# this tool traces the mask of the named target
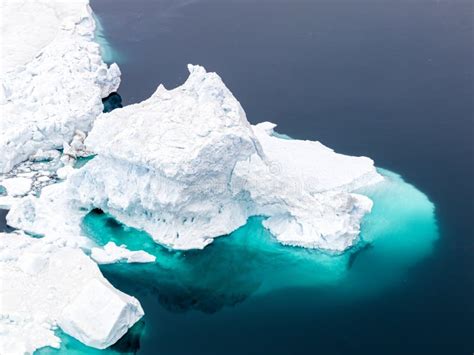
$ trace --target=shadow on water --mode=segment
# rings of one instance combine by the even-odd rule
[[[359,256],[362,253],[373,248],[373,245],[370,243],[363,242],[361,246],[357,248],[350,254],[348,262],[348,269],[352,268],[352,267],[356,260]]]
[[[0,232],[10,232],[14,231],[14,228],[9,227],[7,224],[6,219],[6,215],[8,214],[9,210],[4,209],[0,209]]]
[[[105,98],[101,99],[104,106],[103,110],[104,114],[112,111],[117,108],[122,108],[122,99],[120,95],[118,93],[114,92]]]
[[[139,321],[116,343],[110,348],[110,349],[119,353],[126,354],[135,354],[139,351],[140,347],[140,340],[145,327],[145,321]]]

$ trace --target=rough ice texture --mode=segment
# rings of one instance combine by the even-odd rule
[[[1,33],[0,106],[0,173],[8,172],[17,164],[34,155],[39,149],[46,150],[62,147],[63,142],[70,142],[76,129],[86,132],[90,130],[93,121],[102,111],[103,105],[101,99],[117,89],[120,82],[120,71],[115,63],[108,68],[101,58],[99,45],[93,41],[95,25],[87,0],[56,1],[26,0],[7,0],[0,2],[1,20]]]
[[[318,142],[284,139],[273,136],[274,123],[265,122],[252,127],[265,153],[265,160],[253,154],[249,160],[239,162],[234,170],[236,186],[243,186],[249,191],[252,201],[256,206],[253,214],[268,217],[263,223],[281,243],[289,245],[323,249],[334,251],[343,251],[356,242],[360,231],[360,223],[364,215],[371,210],[372,202],[368,197],[352,192],[358,188],[379,182],[383,178],[376,172],[371,159],[364,157],[356,157],[338,154]]]
[[[22,177],[15,177],[13,178],[3,179],[5,180],[1,181],[1,185],[4,186],[8,195],[15,197],[26,195],[31,189],[32,185],[32,181],[30,178]]]
[[[156,257],[142,250],[136,251],[131,251],[127,249],[125,245],[118,246],[113,242],[108,242],[103,248],[95,247],[91,249],[91,258],[99,264],[108,264],[120,262],[135,263],[145,263],[154,262],[156,259]]]
[[[87,250],[95,246],[93,242],[82,234],[80,225],[83,218],[88,212],[82,209],[69,198],[65,182],[46,186],[42,191],[40,197],[30,196],[26,196],[12,205],[10,210],[6,217],[8,225],[24,231],[32,235],[43,236],[45,240],[56,243],[63,243],[70,247],[80,247]]]
[[[60,347],[60,341],[53,331],[58,325],[65,332],[90,346],[102,349],[116,342],[139,319],[143,316],[143,310],[136,299],[117,290],[104,278],[96,264],[80,250],[42,239],[38,239],[15,233],[0,234],[0,354],[21,354],[32,353],[35,349],[46,346]]]
[[[249,216],[258,215],[268,217],[263,224],[284,244],[338,251],[346,249],[357,240],[361,219],[371,209],[372,203],[368,198],[352,192],[357,188],[382,180],[369,158],[347,156],[336,153],[318,142],[281,139],[273,134],[273,124],[267,122],[254,126],[249,125],[242,107],[216,73],[208,73],[200,66],[189,66],[190,76],[182,86],[168,91],[162,86],[147,100],[100,116],[85,142],[88,149],[98,154],[91,162],[69,176],[65,186],[73,204],[87,210],[99,208],[112,215],[124,224],[147,231],[157,242],[174,249],[204,248],[216,237],[227,234],[246,223]],[[20,210],[14,213],[21,216]]]

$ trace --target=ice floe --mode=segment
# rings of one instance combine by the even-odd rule
[[[2,59],[0,67],[0,147],[0,173],[6,173],[19,163],[36,154],[40,149],[44,151],[61,148],[64,142],[70,142],[77,129],[86,132],[91,128],[93,120],[102,112],[103,106],[101,99],[115,91],[120,83],[120,71],[117,65],[113,64],[109,67],[102,61],[99,45],[94,42],[94,32],[95,26],[88,0],[56,1],[19,0],[19,1],[0,1],[0,7],[2,14],[2,41],[1,45]]]
[[[120,262],[135,263],[145,263],[154,262],[156,259],[156,257],[142,250],[136,251],[131,251],[127,249],[124,245],[117,246],[114,242],[108,242],[105,246],[101,247],[95,247],[91,249],[91,258],[99,264],[108,264]]]
[[[143,316],[143,310],[136,299],[117,290],[103,277],[97,265],[79,249],[16,233],[2,234],[0,236],[0,354],[19,354],[32,353],[35,349],[46,346],[60,347],[59,340],[53,332],[59,326],[65,332],[87,345],[101,349],[114,344],[139,319]]]

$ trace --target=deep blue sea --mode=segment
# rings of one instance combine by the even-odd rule
[[[99,244],[112,240],[125,243],[131,248],[144,248],[157,256],[158,264],[103,266],[102,272],[115,286],[139,299],[147,315],[109,352],[165,355],[296,354],[346,355],[416,354],[465,355],[474,353],[474,235],[473,231],[474,105],[473,3],[469,1],[315,0],[92,0],[92,6],[100,21],[104,53],[122,69],[122,83],[119,90],[123,106],[148,98],[161,82],[169,89],[181,84],[187,76],[186,63],[200,64],[218,73],[241,103],[252,123],[268,120],[278,124],[277,130],[294,138],[318,140],[341,153],[370,156],[390,181],[384,190],[365,191],[375,202],[374,212],[362,224],[362,245],[346,255],[333,256],[303,249],[278,246],[254,217],[248,224],[200,252],[172,253],[153,243],[145,233],[122,226],[106,214],[89,213],[82,228]],[[93,351],[64,336],[64,353]]]

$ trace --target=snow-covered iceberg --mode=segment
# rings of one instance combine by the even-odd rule
[[[342,252],[357,240],[361,219],[372,207],[371,199],[352,191],[382,180],[369,158],[347,156],[336,153],[318,142],[281,139],[273,133],[274,125],[268,122],[252,126],[247,120],[244,110],[216,73],[208,73],[201,66],[189,66],[190,76],[182,86],[168,91],[162,85],[148,100],[99,116],[85,142],[88,149],[98,154],[93,160],[70,175],[64,185],[51,188],[57,198],[51,198],[50,191],[39,199],[31,198],[14,208],[8,216],[8,224],[39,234],[65,234],[61,228],[66,228],[69,235],[77,222],[77,211],[81,210],[82,215],[94,208],[99,208],[125,224],[148,232],[157,242],[174,249],[202,249],[216,237],[228,234],[244,224],[250,216],[266,216],[264,224],[281,243]],[[53,208],[55,215],[47,218],[44,206],[59,201],[61,207]],[[66,215],[58,223],[57,210]]]
[[[101,349],[110,346],[126,333],[129,328],[143,316],[143,311],[138,300],[115,289],[102,275],[97,265],[79,249],[16,233],[0,234],[0,354],[21,354],[32,353],[35,349],[46,346],[59,347],[59,339],[54,332],[57,326],[67,333],[87,345]]]
[[[0,10],[2,14],[0,80],[0,173],[8,172],[17,164],[36,154],[38,150],[49,150],[53,148],[62,148],[64,142],[70,142],[76,130],[89,131],[93,121],[102,111],[102,99],[116,90],[120,82],[120,71],[117,65],[113,64],[109,67],[102,61],[99,45],[94,42],[95,23],[87,0],[62,1],[21,0],[17,1],[0,1]]]
[[[216,237],[227,234],[246,223],[250,216],[259,215],[268,217],[264,224],[281,242],[286,244],[340,251],[352,245],[357,238],[361,219],[371,208],[372,203],[367,197],[351,192],[358,188],[382,180],[369,158],[340,155],[318,142],[287,140],[272,135],[274,125],[267,123],[252,126],[248,123],[244,110],[216,73],[206,73],[205,68],[189,65],[190,76],[182,86],[168,91],[161,85],[149,100],[99,116],[84,144],[99,155],[70,178],[71,193],[82,206],[99,208],[109,213],[125,224],[147,231],[157,242],[175,249],[203,248]]]

